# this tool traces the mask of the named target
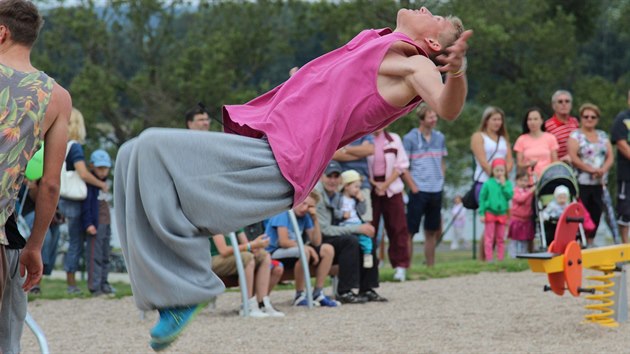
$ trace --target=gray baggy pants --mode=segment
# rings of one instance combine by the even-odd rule
[[[7,286],[4,290],[3,306],[0,312],[0,353],[9,354],[19,354],[21,349],[20,344],[27,311],[27,293],[21,288],[26,278],[21,276],[19,270],[19,262],[21,251],[16,249],[5,249],[8,266],[7,270],[8,274]]]
[[[189,305],[205,302],[224,291],[224,285],[212,271],[208,236],[215,234],[231,232],[290,208],[293,201],[293,188],[281,174],[267,141],[228,134],[177,129],[152,128],[145,131],[138,137],[122,145],[116,160],[114,197],[117,227],[137,307],[142,310]]]

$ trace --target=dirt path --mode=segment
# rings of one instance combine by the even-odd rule
[[[590,324],[580,324],[586,311],[582,306],[589,302],[583,298],[561,297],[540,291],[547,280],[543,274],[523,273],[487,273],[471,276],[400,283],[384,283],[379,292],[391,300],[387,303],[344,306],[338,309],[324,308],[308,309],[290,307],[291,291],[274,292],[272,298],[279,309],[288,315],[284,319],[242,319],[235,314],[240,302],[239,292],[228,293],[220,297],[215,312],[205,309],[168,352],[195,353],[259,352],[263,353],[358,352],[403,353],[487,353],[492,352],[615,353],[630,352],[630,324],[622,324],[618,329],[609,329]],[[150,313],[141,321],[131,298],[115,300],[97,298],[85,300],[37,301],[30,304],[30,312],[47,334],[51,353],[149,353],[148,332],[155,321],[155,314]],[[23,339],[23,353],[35,353],[39,350],[34,336],[26,329]]]

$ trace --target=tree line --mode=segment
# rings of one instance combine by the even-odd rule
[[[479,0],[449,0],[407,1],[377,0],[334,1],[260,0],[256,1],[110,0],[105,4],[92,0],[80,0],[72,5],[54,0],[36,2],[43,10],[46,22],[32,55],[34,64],[54,77],[71,92],[75,106],[84,113],[88,130],[88,149],[107,143],[113,149],[150,126],[183,127],[183,112],[201,101],[209,108],[211,116],[220,119],[222,105],[244,103],[287,79],[289,70],[342,45],[365,28],[395,27],[396,12],[402,7],[428,6],[434,14],[454,14],[461,18],[465,26],[474,30],[468,55],[469,96],[462,116],[455,123],[441,122],[437,128],[446,134],[449,152],[447,182],[457,185],[471,178],[469,173],[461,173],[470,167],[469,137],[478,127],[483,109],[490,104],[505,110],[512,143],[519,134],[522,117],[527,107],[538,106],[551,116],[550,95],[557,89],[569,89],[574,95],[574,114],[581,103],[593,102],[603,110],[600,128],[607,130],[616,114],[626,107],[625,95],[630,86],[630,22],[630,0]],[[410,114],[393,124],[391,130],[402,135],[417,125],[416,119]],[[221,130],[219,124],[213,121],[212,130]]]

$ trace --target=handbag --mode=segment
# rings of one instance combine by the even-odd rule
[[[462,198],[462,203],[464,207],[464,208],[474,210],[478,209],[479,205],[477,200],[475,196],[476,182],[477,181],[474,181],[470,189],[466,192]]]
[[[476,185],[480,176],[483,172],[483,168],[478,175],[473,180],[472,186],[470,188],[464,195],[462,198],[462,202],[463,206],[467,209],[475,210],[479,208],[479,204],[475,194]],[[499,136],[495,150],[488,159],[490,162],[498,150],[499,142],[500,144],[500,138]],[[473,159],[474,162],[474,156]]]
[[[66,155],[62,167],[60,178],[60,196],[65,199],[75,201],[81,201],[86,199],[87,195],[87,186],[75,169],[69,172],[66,168],[66,160],[69,152],[72,145],[76,143],[75,141],[69,141],[67,145]]]

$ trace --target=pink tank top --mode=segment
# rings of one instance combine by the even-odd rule
[[[226,131],[250,137],[267,138],[281,172],[294,189],[294,204],[298,204],[306,198],[317,182],[337,149],[388,124],[411,111],[422,101],[418,96],[405,107],[395,107],[386,102],[377,89],[377,77],[379,68],[385,54],[394,42],[403,41],[416,46],[421,55],[427,55],[407,35],[387,29],[377,30],[364,30],[344,46],[315,59],[302,67],[290,79],[263,95],[243,105],[228,105],[223,107],[223,117]]]

